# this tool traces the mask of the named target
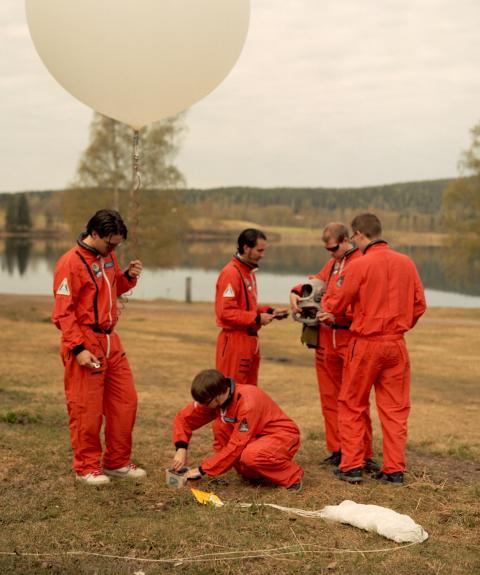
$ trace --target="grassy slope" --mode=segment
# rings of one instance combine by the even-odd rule
[[[268,237],[276,243],[284,245],[323,245],[322,240],[323,228],[316,228],[277,226],[265,226],[260,223],[245,220],[225,219],[216,223],[213,228],[211,219],[205,218],[196,218],[189,221],[194,232],[209,232],[212,236],[216,234],[225,238],[235,237],[244,229],[250,227],[259,227],[266,232]],[[448,234],[440,232],[422,232],[386,230],[384,238],[397,246],[442,246],[448,239]]]
[[[2,360],[0,366],[0,517],[0,553],[48,552],[59,555],[34,556],[0,555],[0,573],[86,573],[119,574],[143,571],[148,574],[178,571],[185,573],[274,574],[315,573],[374,574],[480,573],[479,531],[480,527],[480,465],[480,412],[478,351],[480,342],[480,310],[431,310],[409,336],[413,374],[408,483],[402,488],[378,485],[372,480],[355,487],[337,481],[317,463],[324,457],[323,434],[311,352],[299,344],[299,326],[289,320],[267,327],[262,334],[263,359],[260,383],[300,425],[304,441],[298,459],[306,471],[304,491],[295,495],[278,488],[248,486],[232,472],[225,476],[226,484],[206,485],[227,502],[269,502],[312,510],[347,499],[382,505],[410,515],[430,533],[430,539],[422,545],[378,553],[370,551],[397,547],[391,542],[373,534],[316,519],[296,518],[265,507],[244,511],[228,506],[219,510],[194,504],[189,491],[171,491],[164,486],[164,469],[171,459],[170,424],[173,415],[189,398],[188,385],[196,371],[213,365],[216,332],[210,304],[185,305],[171,302],[129,303],[122,314],[119,328],[136,376],[140,402],[135,437],[135,460],[146,467],[150,475],[145,483],[115,483],[104,490],[77,485],[70,470],[70,452],[62,386],[62,368],[57,354],[58,334],[48,321],[50,298],[5,296],[0,303],[0,332],[2,336]],[[155,559],[300,545],[306,552],[277,558],[214,560],[176,566],[83,555],[64,555],[67,550]],[[192,446],[192,464],[209,451],[210,431],[199,432]],[[381,450],[378,423],[375,428],[376,454]]]

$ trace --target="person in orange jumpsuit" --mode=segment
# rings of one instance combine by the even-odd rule
[[[215,308],[217,325],[222,328],[217,338],[216,353],[216,368],[228,377],[234,378],[237,383],[257,385],[260,356],[258,333],[261,327],[267,325],[274,319],[282,319],[288,315],[288,309],[275,309],[268,306],[257,305],[257,288],[255,274],[259,261],[263,258],[267,244],[267,239],[264,233],[256,229],[246,229],[238,237],[238,252],[219,274],[216,285]]]
[[[341,444],[338,423],[338,411],[337,406],[339,393],[341,388],[344,368],[350,335],[351,313],[349,311],[336,317],[330,315],[327,322],[320,325],[317,334],[317,345],[315,353],[315,362],[317,378],[323,416],[327,449],[332,453],[325,459],[322,463],[338,466],[341,460]],[[324,228],[322,237],[326,250],[330,252],[331,257],[321,270],[315,275],[310,277],[319,279],[325,283],[325,292],[332,288],[336,280],[348,266],[350,262],[361,256],[361,252],[350,242],[348,229],[343,223],[331,222]],[[368,472],[378,471],[380,466],[373,460],[372,437],[372,427],[368,408],[365,413],[365,456],[364,469]],[[298,303],[301,296],[301,283],[291,290],[290,299],[292,313],[299,312]]]
[[[353,238],[364,255],[351,263],[335,283],[335,289],[326,294],[322,302],[324,312],[319,313],[319,319],[328,321],[328,313],[335,315],[341,314],[351,306],[353,313],[353,320],[350,328],[351,338],[338,407],[342,452],[342,461],[336,474],[339,479],[354,483],[361,481],[364,457],[365,412],[368,408],[371,388],[375,387],[376,402],[383,434],[383,469],[375,475],[376,479],[395,484],[402,484],[404,480],[407,424],[410,407],[410,365],[403,333],[413,328],[426,309],[423,287],[414,264],[410,258],[391,249],[381,237],[382,229],[380,220],[374,214],[366,213],[355,217],[352,222]]]
[[[214,443],[214,454],[205,458],[199,466],[189,470],[185,475],[189,479],[198,479],[204,476],[219,476],[233,467],[244,477],[253,481],[264,479],[294,491],[299,491],[302,486],[303,469],[292,460],[300,445],[300,434],[297,426],[264,391],[256,386],[235,383],[217,370],[211,369],[199,372],[192,382],[191,393],[195,401],[178,412],[173,423],[173,440],[176,451],[171,467],[178,472],[187,464],[187,452],[193,431],[213,421]]]
[[[54,302],[52,320],[61,332],[61,357],[65,367],[64,380],[74,467],[77,479],[91,485],[101,485],[110,482],[108,475],[132,478],[144,477],[146,473],[131,462],[132,434],[137,408],[137,397],[130,367],[119,337],[114,331],[118,318],[117,297],[135,286],[143,266],[139,260],[131,261],[125,270],[120,269],[114,250],[127,236],[127,229],[119,213],[111,210],[100,210],[89,220],[85,232],[78,237],[77,244],[58,260],[54,273]],[[105,451],[102,458],[100,431],[105,417]]]

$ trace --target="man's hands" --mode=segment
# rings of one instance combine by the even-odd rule
[[[185,466],[187,462],[187,449],[185,448],[179,448],[176,452],[173,459],[172,465],[172,469],[177,472]]]
[[[288,308],[275,308],[273,311],[273,318],[279,320],[284,319],[289,316],[289,312]]]
[[[186,473],[185,473],[184,477],[186,477],[186,479],[195,480],[201,479],[202,476],[198,467],[196,467],[191,469]]]
[[[90,368],[96,368],[100,367],[101,363],[97,357],[93,353],[86,349],[79,353],[76,357],[77,362],[81,367]]]
[[[179,447],[175,453],[173,457],[172,466],[173,471],[179,472],[187,463],[187,450],[183,447]],[[188,479],[201,479],[202,475],[198,467],[193,467],[190,469],[182,476]]]
[[[260,313],[260,325],[263,326],[268,325],[274,318],[273,314],[269,313]]]
[[[125,270],[131,278],[138,278],[141,274],[143,268],[142,264],[140,260],[135,260],[130,262],[127,269]]]
[[[279,308],[274,310],[270,313],[260,313],[260,325],[263,326],[267,325],[275,319],[283,319],[287,317],[289,313],[287,308]]]
[[[188,449],[184,448],[177,449],[173,459],[171,468],[178,473],[184,466],[185,468],[187,461],[187,450]],[[195,480],[201,479],[202,476],[198,467],[196,467],[189,470],[183,475],[186,479]]]
[[[300,313],[300,308],[298,307],[298,303],[301,298],[302,297],[292,291],[290,294],[290,304],[292,313]]]
[[[320,322],[328,324],[332,324],[335,323],[335,316],[331,313],[321,310],[317,312],[316,317]]]
[[[333,314],[320,309],[316,315],[316,319],[322,323],[329,325],[335,323],[335,317]],[[291,292],[290,295],[290,299],[291,309],[292,313],[300,313],[301,311],[299,307],[298,308],[298,303],[301,298],[297,293]]]

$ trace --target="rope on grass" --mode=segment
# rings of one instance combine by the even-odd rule
[[[73,550],[57,553],[46,552],[42,553],[27,552],[23,553],[17,550],[13,552],[0,552],[0,556],[33,557],[85,556],[149,563],[168,563],[177,566],[187,563],[198,563],[212,561],[225,561],[244,560],[262,558],[278,558],[289,555],[324,554],[330,553],[337,554],[365,554],[395,552],[419,544],[415,542],[401,545],[379,549],[362,550],[354,549],[343,549],[324,547],[313,544],[299,544],[267,549],[243,550],[209,553],[186,557],[159,559],[125,556]]]

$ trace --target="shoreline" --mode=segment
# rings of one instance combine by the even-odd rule
[[[252,222],[229,220],[225,220],[217,227],[213,229],[203,222],[201,227],[192,220],[193,227],[185,232],[185,237],[179,240],[180,242],[217,243],[231,243],[234,236],[247,227],[257,227],[265,231],[270,242],[283,246],[289,245],[294,246],[308,246],[323,245],[321,229],[262,225]],[[421,232],[394,230],[384,234],[384,239],[394,246],[403,246],[442,247],[448,245],[449,234],[434,232]],[[30,232],[10,232],[0,231],[0,241],[16,240],[35,241],[45,241],[64,242],[69,235],[65,230],[48,230],[44,229]]]

